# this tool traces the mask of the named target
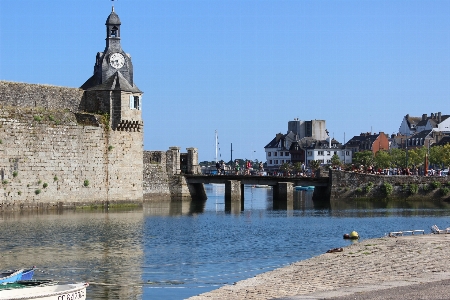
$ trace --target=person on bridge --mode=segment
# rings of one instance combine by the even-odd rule
[[[240,170],[240,167],[239,162],[237,159],[235,162],[235,173],[237,176]]]
[[[250,171],[252,167],[252,165],[250,161],[251,160],[247,160],[246,165],[246,169],[245,173],[246,175],[250,175]]]
[[[216,164],[217,175],[220,175],[221,173],[221,165],[219,161],[217,161]]]

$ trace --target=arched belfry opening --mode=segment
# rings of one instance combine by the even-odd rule
[[[115,26],[113,26],[110,32],[110,37],[113,38],[117,38],[118,36],[118,28]]]

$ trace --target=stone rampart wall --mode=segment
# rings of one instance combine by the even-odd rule
[[[377,175],[351,172],[332,170],[330,171],[331,185],[331,200],[354,198],[386,198],[386,195],[383,190],[382,186],[386,183],[393,187],[392,192],[387,197],[392,198],[400,198],[408,200],[427,199],[450,200],[450,194],[445,194],[446,189],[450,189],[450,178],[446,177],[430,176],[411,176],[395,175],[393,176]]]
[[[170,190],[169,185],[170,181],[170,177],[167,171],[167,157],[166,152],[160,151],[144,151],[143,160],[144,164],[143,169],[143,190],[144,194],[156,194],[162,196],[170,196]]]
[[[55,110],[39,108],[15,107],[3,107],[0,111],[0,199],[1,209],[28,207],[72,206],[109,202],[142,201],[142,132],[118,132],[109,130],[94,117],[81,118],[87,123],[93,123],[93,126],[83,126],[78,124],[76,115],[65,110]]]
[[[76,88],[61,87],[37,84],[30,84],[14,82],[0,81],[0,105],[3,106],[30,107],[39,107],[51,110],[62,110],[66,109],[73,112],[77,112],[82,101],[84,92],[83,90]]]
[[[180,172],[180,153],[178,147],[170,147],[169,151],[144,151],[143,184],[144,199],[162,199],[181,200],[190,199],[194,196],[205,197],[204,192],[203,185],[200,186],[188,185],[184,176]],[[188,152],[188,158],[196,163],[197,157],[196,148],[189,148],[187,149],[195,149],[195,151]],[[199,169],[197,165],[192,165],[190,172]]]

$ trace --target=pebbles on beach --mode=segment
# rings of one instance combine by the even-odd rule
[[[203,294],[189,298],[193,300],[216,299],[270,299],[287,297],[321,295],[325,297],[345,295],[356,291],[367,291],[450,279],[450,234],[429,234],[425,235],[418,235],[380,238],[360,241],[344,248],[342,252],[327,253],[305,260],[237,282]]]

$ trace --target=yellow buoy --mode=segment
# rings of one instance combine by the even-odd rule
[[[350,234],[350,238],[352,239],[356,239],[359,238],[359,234],[355,231],[352,231]]]

